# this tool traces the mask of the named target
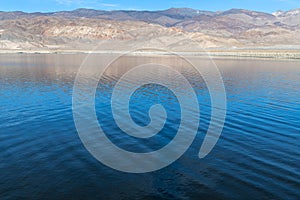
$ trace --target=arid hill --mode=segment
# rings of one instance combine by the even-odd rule
[[[103,49],[117,49],[121,50],[129,46],[167,47],[173,50],[188,51],[193,51],[196,45],[204,48],[217,49],[256,48],[285,49],[298,49],[300,46],[300,9],[293,10],[285,12],[281,11],[272,14],[238,9],[234,9],[222,12],[213,12],[197,10],[186,8],[171,8],[171,9],[160,11],[106,11],[86,9],[49,13],[0,12],[0,49],[5,50],[17,49],[22,50],[91,50],[96,46],[103,43]]]

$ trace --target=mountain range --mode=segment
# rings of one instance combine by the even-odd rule
[[[88,50],[92,48],[97,44],[104,42],[110,45],[103,45],[103,49],[121,49],[130,46],[144,46],[167,47],[173,50],[188,51],[192,51],[197,45],[202,47],[200,48],[211,49],[262,48],[281,49],[298,49],[300,46],[300,9],[296,9],[288,11],[279,11],[271,14],[262,12],[240,9],[233,9],[226,11],[221,11],[215,12],[198,10],[189,8],[171,8],[167,10],[157,11],[108,11],[88,9],[79,9],[72,11],[64,11],[48,13],[27,13],[18,11],[14,12],[0,12],[0,49],[5,50]]]

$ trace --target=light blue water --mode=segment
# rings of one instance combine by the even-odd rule
[[[300,199],[300,61],[245,60],[215,59],[223,77],[228,99],[228,108],[225,126],[219,141],[211,153],[204,159],[198,159],[198,152],[209,124],[210,112],[210,99],[205,85],[194,71],[181,66],[177,66],[191,82],[197,94],[201,112],[200,127],[195,141],[186,153],[173,164],[161,170],[146,174],[127,174],[106,167],[89,154],[79,139],[73,120],[72,111],[72,89],[77,70],[86,55],[0,55],[0,199],[32,198],[47,199],[163,199],[282,199]],[[96,109],[98,118],[103,120],[100,123],[112,141],[127,150],[139,152],[149,152],[160,148],[169,143],[175,135],[180,121],[179,105],[173,93],[161,86],[155,85],[144,86],[134,93],[131,102],[131,113],[136,123],[142,125],[149,123],[148,111],[150,106],[159,101],[168,111],[167,123],[161,133],[150,139],[137,139],[122,133],[113,120],[109,103],[112,89],[123,70],[121,65],[117,70],[112,70],[100,81],[96,96]],[[129,64],[140,58],[129,58]]]

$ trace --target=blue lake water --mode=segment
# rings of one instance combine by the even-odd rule
[[[154,172],[142,174],[134,174],[119,172],[104,165],[97,160],[86,150],[79,137],[73,120],[72,105],[73,84],[79,67],[86,55],[2,54],[0,60],[0,199],[173,199],[300,199],[300,61],[213,59],[222,74],[227,96],[227,114],[224,128],[221,137],[211,153],[203,159],[198,159],[198,153],[209,124],[211,112],[210,97],[204,82],[196,72],[169,59],[167,63],[178,69],[190,82],[197,95],[201,114],[198,132],[194,142],[181,158],[169,166]],[[122,133],[115,123],[111,113],[110,100],[113,87],[128,65],[136,63],[143,58],[129,57],[126,62],[105,73],[99,83],[96,94],[96,111],[99,123],[112,141],[120,147],[129,151],[148,152],[161,148],[166,145],[174,138],[180,122],[180,106],[174,94],[164,87],[155,84],[141,87],[132,96],[130,108],[133,120],[142,127],[149,123],[148,109],[156,102],[162,104],[168,113],[166,124],[160,133],[150,139],[137,139]],[[208,62],[202,58],[194,58],[203,63]],[[188,112],[195,112],[194,107]],[[159,72],[152,71],[153,76]]]

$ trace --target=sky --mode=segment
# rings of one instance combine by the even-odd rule
[[[160,10],[167,9],[173,7],[187,7],[195,9],[215,11],[226,10],[233,8],[239,8],[252,10],[259,11],[269,12],[270,13],[279,10],[288,10],[298,8],[300,8],[300,0],[128,0],[124,1],[118,0],[1,0],[0,7],[0,11],[11,11],[40,12],[47,12],[67,10],[73,10],[79,8],[88,8],[104,10]]]

